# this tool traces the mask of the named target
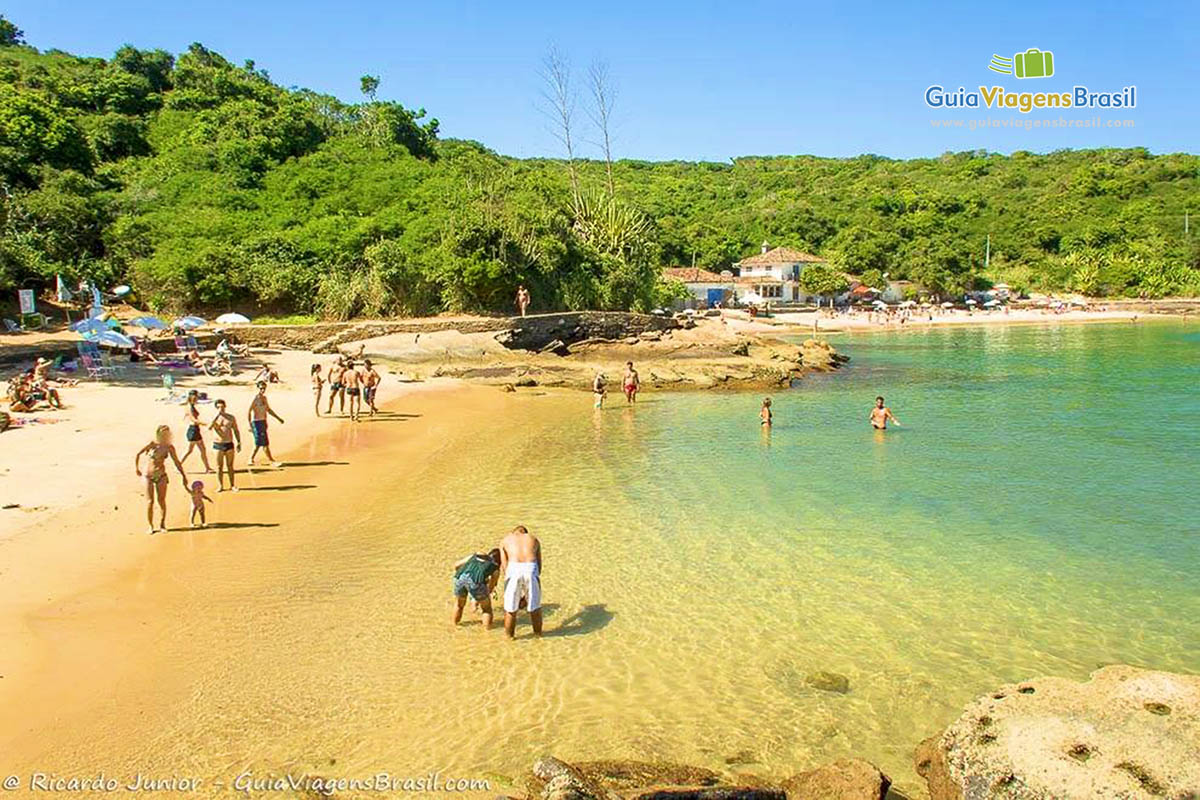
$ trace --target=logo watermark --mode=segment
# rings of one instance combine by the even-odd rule
[[[988,67],[991,71],[999,73],[1012,75],[1019,79],[1034,78],[1046,78],[1054,75],[1054,60],[1052,51],[1043,51],[1036,48],[1031,48],[1022,53],[1017,53],[1010,58],[993,54]]]

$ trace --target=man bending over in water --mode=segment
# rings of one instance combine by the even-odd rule
[[[217,413],[209,427],[214,433],[213,449],[216,455],[218,482],[218,492],[224,492],[223,475],[228,474],[230,491],[236,491],[234,471],[234,448],[240,453],[241,445],[240,431],[235,417],[226,411],[226,401],[219,399],[214,403]]]
[[[892,421],[895,425],[900,426],[900,422],[896,419],[889,408],[885,406],[883,396],[877,396],[875,405],[870,414],[869,420],[874,429],[881,430],[886,430],[888,420]]]
[[[505,633],[510,639],[514,636],[517,612],[527,605],[534,634],[540,637],[542,632],[542,613],[541,609],[540,576],[542,561],[540,543],[537,538],[530,534],[525,526],[519,525],[501,541],[501,571],[505,576],[504,598],[505,618]]]
[[[483,623],[485,630],[490,629],[493,621],[493,611],[491,603],[491,594],[498,580],[500,564],[502,558],[500,549],[493,549],[488,554],[475,553],[466,557],[455,564],[453,588],[456,599],[456,609],[453,616],[453,624],[459,625],[468,595],[477,603],[483,614]]]

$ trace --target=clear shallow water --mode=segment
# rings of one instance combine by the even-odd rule
[[[774,394],[777,425],[768,436],[759,430],[757,395],[648,393],[635,410],[618,403],[595,415],[585,394],[509,397],[501,418],[461,443],[452,439],[456,419],[445,419],[448,445],[424,456],[414,477],[396,478],[386,467],[398,429],[362,432],[375,452],[371,481],[332,503],[236,545],[197,538],[186,591],[153,601],[151,612],[172,622],[154,646],[183,682],[170,707],[139,727],[130,707],[102,730],[135,733],[126,756],[130,765],[189,766],[204,775],[224,774],[248,763],[272,769],[295,765],[322,775],[370,773],[517,774],[544,751],[569,759],[654,758],[781,777],[841,755],[876,761],[911,796],[924,792],[910,765],[913,746],[951,722],[969,700],[1001,683],[1047,674],[1083,677],[1102,663],[1121,662],[1200,672],[1200,501],[1197,497],[1200,342],[1192,325],[1147,324],[911,332],[835,339],[854,359],[850,368]],[[519,521],[543,537],[548,637],[507,643],[472,626],[449,629],[449,564],[471,550],[486,548]],[[865,423],[872,399],[881,392],[905,427],[877,435]],[[803,679],[818,669],[844,674],[851,684],[845,696],[813,690]],[[356,460],[365,440],[322,442],[312,455]],[[84,743],[69,751],[77,761],[113,769]]]

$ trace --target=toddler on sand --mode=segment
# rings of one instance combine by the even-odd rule
[[[191,516],[191,525],[196,528],[196,520],[198,515],[200,522],[199,527],[206,527],[206,516],[205,501],[210,503],[214,501],[204,493],[204,484],[201,480],[192,481],[191,488],[192,505]]]

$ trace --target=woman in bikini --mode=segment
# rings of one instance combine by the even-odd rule
[[[187,407],[185,413],[186,432],[185,436],[189,447],[181,459],[181,463],[185,463],[194,450],[199,452],[205,467],[205,473],[213,473],[203,442],[199,412],[197,406],[199,395],[197,390],[189,390],[187,397]]]
[[[144,476],[146,484],[148,532],[152,535],[160,529],[165,531],[167,479],[166,461],[168,456],[177,468],[185,486],[187,485],[186,475],[171,440],[171,433],[168,425],[160,425],[156,430],[155,439],[138,451],[135,457],[135,471],[139,477],[143,476],[141,465],[141,457],[145,454],[149,454],[149,466]],[[160,510],[160,522],[157,528],[154,524],[154,506],[156,496]]]
[[[320,416],[319,410],[324,381],[320,364],[313,364],[310,371],[315,403],[314,409],[316,416]]]

